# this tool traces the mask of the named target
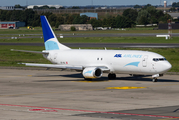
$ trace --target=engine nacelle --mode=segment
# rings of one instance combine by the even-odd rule
[[[83,73],[82,73],[85,78],[100,78],[101,77],[103,73],[101,69],[96,67],[87,67],[89,68],[85,68],[83,71]]]

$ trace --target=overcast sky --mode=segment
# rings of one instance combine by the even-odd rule
[[[54,5],[71,6],[80,6],[93,5],[91,4],[96,5],[137,5],[135,4],[142,5],[150,4],[155,5],[160,5],[160,1],[161,2],[163,6],[163,0],[0,0],[0,6],[13,6],[17,4],[19,4],[22,6],[29,4],[27,5]],[[172,2],[179,2],[179,0],[166,0],[168,3],[168,5],[171,5]]]

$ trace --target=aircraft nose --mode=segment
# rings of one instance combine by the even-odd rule
[[[168,61],[168,63],[164,65],[165,69],[165,71],[169,71],[172,67],[172,66]]]

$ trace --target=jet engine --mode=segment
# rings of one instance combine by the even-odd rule
[[[88,79],[96,78],[100,78],[101,77],[103,73],[101,69],[96,67],[87,67],[89,68],[85,68],[82,73],[85,78],[90,78]]]

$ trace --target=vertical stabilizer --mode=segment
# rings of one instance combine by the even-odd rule
[[[42,29],[43,33],[45,48],[47,50],[61,50],[70,49],[70,48],[60,43],[59,42],[54,33],[46,17],[47,16],[40,16],[41,20]]]

